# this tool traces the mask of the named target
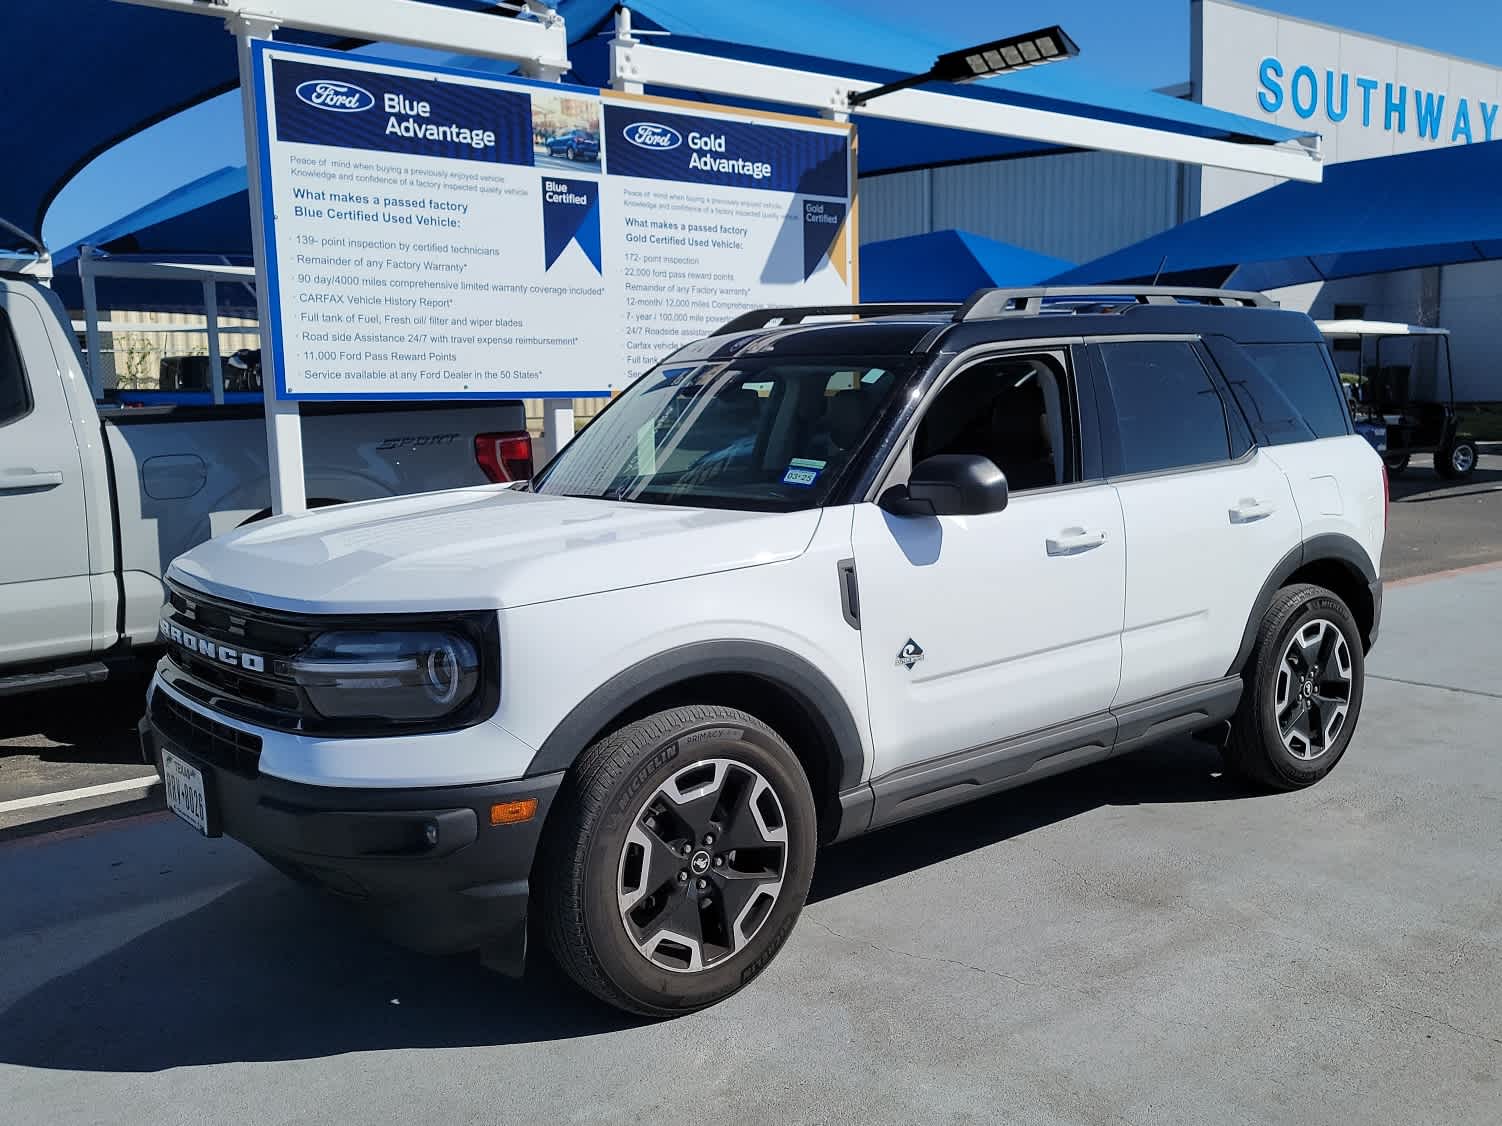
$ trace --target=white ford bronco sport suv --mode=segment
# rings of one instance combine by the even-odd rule
[[[170,806],[204,834],[236,836],[284,871],[361,904],[396,940],[430,951],[479,950],[489,965],[516,971],[530,930],[583,988],[629,1011],[664,1016],[715,1003],[755,978],[788,939],[810,886],[816,847],[1189,732],[1221,744],[1228,768],[1255,786],[1286,790],[1318,782],[1347,751],[1363,700],[1363,659],[1378,630],[1386,493],[1381,457],[1354,431],[1330,356],[1313,322],[1248,293],[1150,289],[1137,291],[980,291],[961,306],[870,306],[749,313],[665,360],[625,391],[540,473],[531,487],[487,486],[353,504],[259,523],[198,546],[173,563],[143,741],[163,772]]]

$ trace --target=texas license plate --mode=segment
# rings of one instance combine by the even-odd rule
[[[163,749],[162,758],[164,786],[167,805],[178,816],[205,836],[209,835],[207,802],[203,774],[199,769]]]

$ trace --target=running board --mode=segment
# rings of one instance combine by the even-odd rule
[[[1145,747],[1172,737],[1216,727],[1234,715],[1242,692],[1242,679],[1234,676],[1167,694],[1062,725],[904,767],[877,778],[858,791],[840,795],[842,818],[836,840],[1006,790]]]
[[[99,683],[108,679],[111,675],[109,666],[103,662],[97,661],[45,671],[19,674],[0,678],[0,698],[48,689]]]

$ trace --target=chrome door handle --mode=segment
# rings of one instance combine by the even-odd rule
[[[0,492],[42,490],[57,487],[63,485],[64,477],[62,471],[37,471],[29,469],[18,469],[0,473]]]
[[[1254,498],[1244,498],[1229,510],[1230,522],[1234,524],[1243,524],[1255,522],[1266,518],[1274,514],[1276,510],[1275,506],[1258,501]]]
[[[1079,527],[1065,529],[1046,541],[1047,555],[1056,557],[1079,554],[1102,546],[1107,540],[1106,531],[1091,532]]]

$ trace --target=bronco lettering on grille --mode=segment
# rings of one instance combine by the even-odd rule
[[[160,622],[159,633],[161,639],[195,654],[224,665],[259,673],[265,673],[265,658],[261,655],[221,644],[183,629],[174,623],[164,619]]]

